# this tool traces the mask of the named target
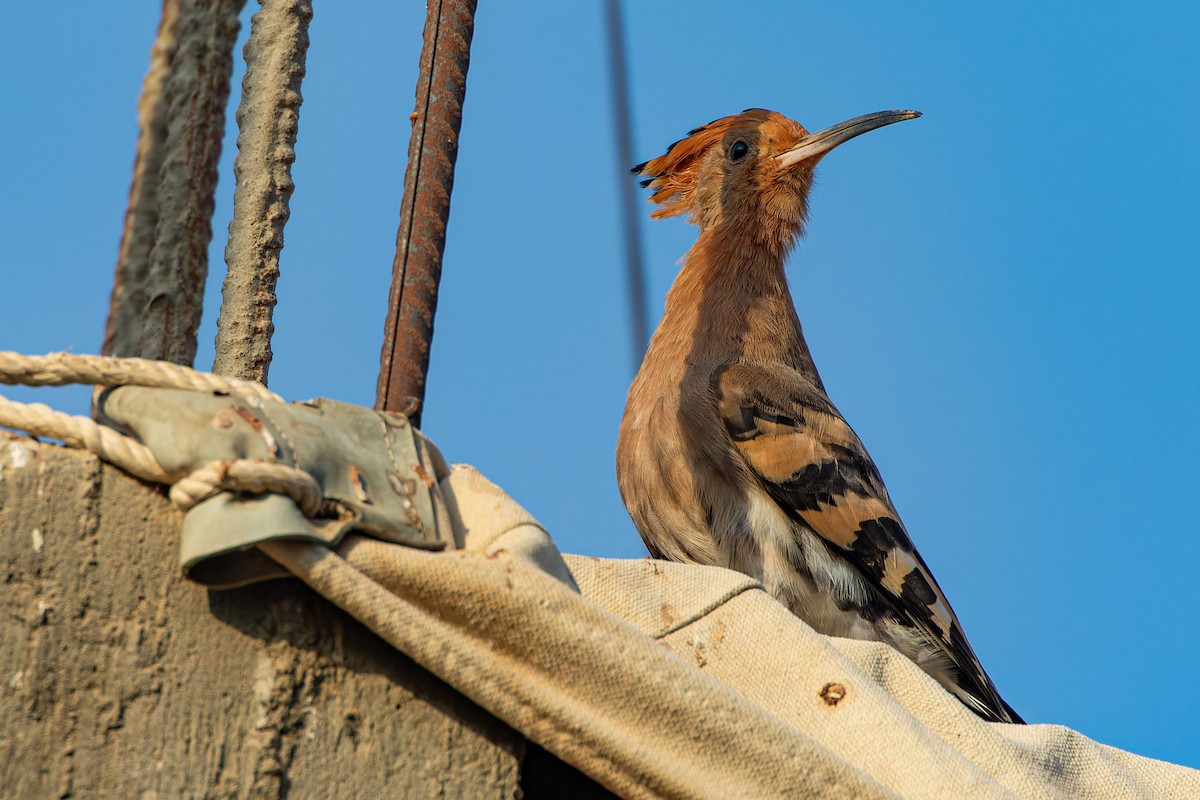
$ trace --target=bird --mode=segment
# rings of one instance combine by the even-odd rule
[[[910,537],[865,446],[829,398],[805,340],[785,274],[784,263],[805,230],[815,166],[831,150],[863,133],[920,116],[915,110],[884,111],[856,117],[813,133],[781,113],[754,107],[695,128],[662,155],[633,167],[655,208],[651,218],[686,217],[699,231],[666,297],[665,310],[628,392],[616,450],[617,482],[624,503],[652,558],[733,568],[759,580],[768,592],[821,634],[885,642],[909,658],[971,710],[989,722],[1024,723],[1003,699],[969,644],[956,615]]]

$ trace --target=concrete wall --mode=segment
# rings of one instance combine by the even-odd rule
[[[181,580],[175,558],[181,517],[162,494],[83,453],[0,434],[0,797],[142,798],[514,798],[519,784],[524,739],[297,582],[283,580],[235,591],[210,592]]]

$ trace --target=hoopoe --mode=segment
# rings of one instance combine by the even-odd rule
[[[775,111],[751,109],[696,128],[658,157],[635,167],[657,208],[652,218],[685,215],[700,231],[668,295],[664,314],[629,392],[617,448],[617,475],[622,498],[653,557],[727,567],[749,574],[812,627],[823,634],[887,642],[906,655],[980,716],[991,721],[1021,722],[980,665],[942,591],[915,548],[865,447],[828,397],[804,339],[785,276],[784,260],[804,231],[814,167],[833,148],[867,131],[920,116],[916,111],[887,111],[858,117],[814,133]]]

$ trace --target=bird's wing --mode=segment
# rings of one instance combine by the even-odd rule
[[[861,442],[819,386],[792,369],[738,364],[723,368],[713,377],[719,414],[739,453],[770,495],[790,516],[803,522],[842,554],[887,600],[898,622],[921,630],[956,665],[964,689],[994,717],[1007,722],[1010,710],[1001,698],[970,647],[946,598],[912,543],[889,498],[879,472]]]

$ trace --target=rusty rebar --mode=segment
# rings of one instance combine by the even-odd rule
[[[140,134],[124,234],[119,255],[103,349],[107,354],[161,359],[189,365],[195,360],[197,332],[201,315],[217,175],[232,68],[232,52],[239,28],[238,15],[245,0],[164,0],[162,23],[151,56],[151,66],[139,105]]]
[[[605,0],[607,34],[609,49],[610,75],[617,165],[615,171],[624,244],[627,279],[627,296],[630,313],[632,360],[632,369],[635,374],[641,364],[648,341],[647,304],[641,238],[640,217],[637,210],[637,191],[634,183],[629,177],[628,170],[634,163],[632,139],[632,118],[620,0]]]
[[[476,4],[473,0],[429,0],[404,185],[376,401],[376,408],[408,414],[418,425],[425,388],[457,151]]]
[[[280,256],[294,183],[291,176],[302,96],[301,89],[309,41],[308,30],[313,11],[311,0],[260,0],[261,10],[254,15],[244,53],[246,68],[237,115],[239,132],[234,170],[235,179],[234,208],[224,256],[228,267],[222,287],[222,304],[218,318],[213,373],[266,383],[272,355],[271,342]]]

